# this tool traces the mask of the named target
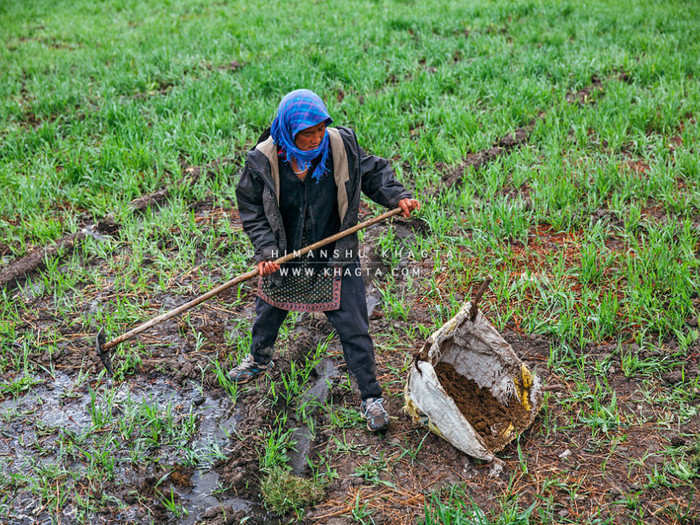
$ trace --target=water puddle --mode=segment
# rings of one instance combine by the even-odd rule
[[[113,434],[111,454],[114,458],[113,480],[115,485],[125,491],[139,492],[144,482],[144,472],[149,473],[159,465],[197,465],[187,486],[180,486],[176,491],[185,514],[182,523],[194,523],[207,513],[249,512],[258,506],[253,502],[223,496],[218,474],[212,468],[215,462],[229,455],[237,424],[243,419],[243,411],[221,392],[210,395],[194,382],[175,383],[168,377],[136,378],[114,385],[109,382],[91,388],[87,380],[60,372],[46,378],[32,378],[36,382],[27,393],[0,401],[0,477],[7,479],[18,476],[41,479],[43,468],[60,468],[79,481],[86,475],[90,467],[87,460],[61,451],[62,440],[69,436],[90,454],[98,455],[104,435]],[[147,426],[151,422],[144,414],[164,422],[170,421],[174,432],[189,424],[191,430],[184,442],[171,442],[151,448],[145,461],[134,463],[130,456],[134,454],[134,440],[123,439],[125,422],[135,421],[137,425]],[[11,517],[32,516],[29,503],[40,501],[37,494],[19,489],[2,502]],[[134,516],[135,505],[125,507],[120,516]],[[101,515],[88,517],[91,523],[105,522],[107,517]],[[132,430],[139,435],[148,436],[151,427]]]
[[[332,381],[340,375],[335,363],[331,358],[323,358],[315,368],[317,378],[310,388],[301,396],[299,404],[310,403],[310,407],[309,414],[313,414],[317,406],[325,402],[330,392]],[[294,449],[289,454],[290,464],[295,475],[300,476],[305,473],[308,468],[308,459],[314,437],[308,426],[304,425],[294,430],[291,437],[292,441],[296,442]]]
[[[375,287],[371,286],[368,288],[366,300],[367,305],[368,317],[371,318],[373,314],[376,307],[380,305],[381,301],[380,295],[378,291],[373,288]]]
[[[192,485],[192,489],[185,493],[180,494],[184,501],[184,505],[188,514],[187,519],[182,522],[186,524],[193,524],[197,518],[203,514],[208,508],[219,504],[218,500],[213,494],[219,487],[219,474],[214,471],[205,472],[200,470],[196,470],[191,479]]]
[[[225,514],[247,514],[254,511],[257,505],[250,501],[238,498],[228,498],[220,502],[215,494],[222,489],[219,483],[219,474],[213,470],[209,471],[196,470],[191,479],[192,487],[190,491],[180,493],[187,516],[180,521],[184,525],[193,525],[198,522],[212,518],[219,513]]]

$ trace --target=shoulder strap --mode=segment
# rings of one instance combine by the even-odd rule
[[[328,131],[332,150],[334,179],[337,187],[337,194],[340,222],[342,223],[347,212],[348,204],[347,190],[345,184],[349,179],[349,172],[347,154],[342,138],[338,130],[329,126]],[[280,192],[280,182],[277,149],[271,136],[259,144],[255,148],[265,155],[269,162],[276,195],[277,203],[279,206]]]
[[[268,137],[266,140],[256,145],[256,149],[263,153],[269,161],[271,171],[271,175],[274,183],[275,193],[278,205],[279,205],[280,191],[279,164],[278,166],[277,149],[273,141],[272,137]]]
[[[334,178],[337,188],[338,208],[341,226],[347,211],[348,203],[347,191],[345,183],[349,180],[349,172],[347,154],[342,138],[337,128],[328,127],[328,132],[332,150]]]

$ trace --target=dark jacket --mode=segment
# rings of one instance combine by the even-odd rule
[[[286,236],[271,174],[269,162],[263,153],[255,149],[250,149],[236,191],[239,212],[244,230],[251,240],[255,251],[254,257],[256,262],[273,259],[282,255],[287,248]],[[413,197],[394,177],[394,173],[389,161],[380,157],[366,154],[359,145],[354,131],[344,127],[338,127],[347,154],[349,173],[349,180],[345,183],[348,203],[347,211],[341,225],[340,230],[344,230],[357,224],[361,191],[374,201],[388,208],[396,208],[400,199]],[[358,242],[356,233],[336,241],[335,250],[339,256],[333,258],[331,262],[340,262],[353,260],[357,258]]]

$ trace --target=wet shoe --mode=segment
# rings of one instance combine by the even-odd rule
[[[389,426],[389,416],[383,406],[383,398],[379,397],[380,398],[368,398],[362,401],[360,410],[362,417],[367,420],[367,428],[371,431],[375,432],[383,430]]]
[[[256,363],[251,353],[241,362],[241,363],[230,371],[228,375],[231,380],[241,384],[249,382],[273,366],[273,362],[271,361],[266,364]]]

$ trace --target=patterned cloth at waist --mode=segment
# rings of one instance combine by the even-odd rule
[[[340,226],[337,201],[337,190],[332,173],[332,157],[328,164],[331,169],[316,181],[307,176],[304,180],[300,180],[294,173],[291,167],[282,157],[278,157],[280,161],[280,208],[289,250],[297,250],[338,232]],[[259,279],[258,294],[266,303],[286,310],[307,311],[322,311],[335,310],[340,307],[340,299],[341,277],[334,278],[333,269],[328,263],[334,249],[334,243],[286,263],[277,274]]]
[[[324,311],[335,310],[340,307],[341,277],[334,277],[333,269],[327,262],[307,260],[303,257],[280,267],[278,278],[268,276],[259,278],[258,289],[258,295],[267,303],[285,310],[306,311]]]

